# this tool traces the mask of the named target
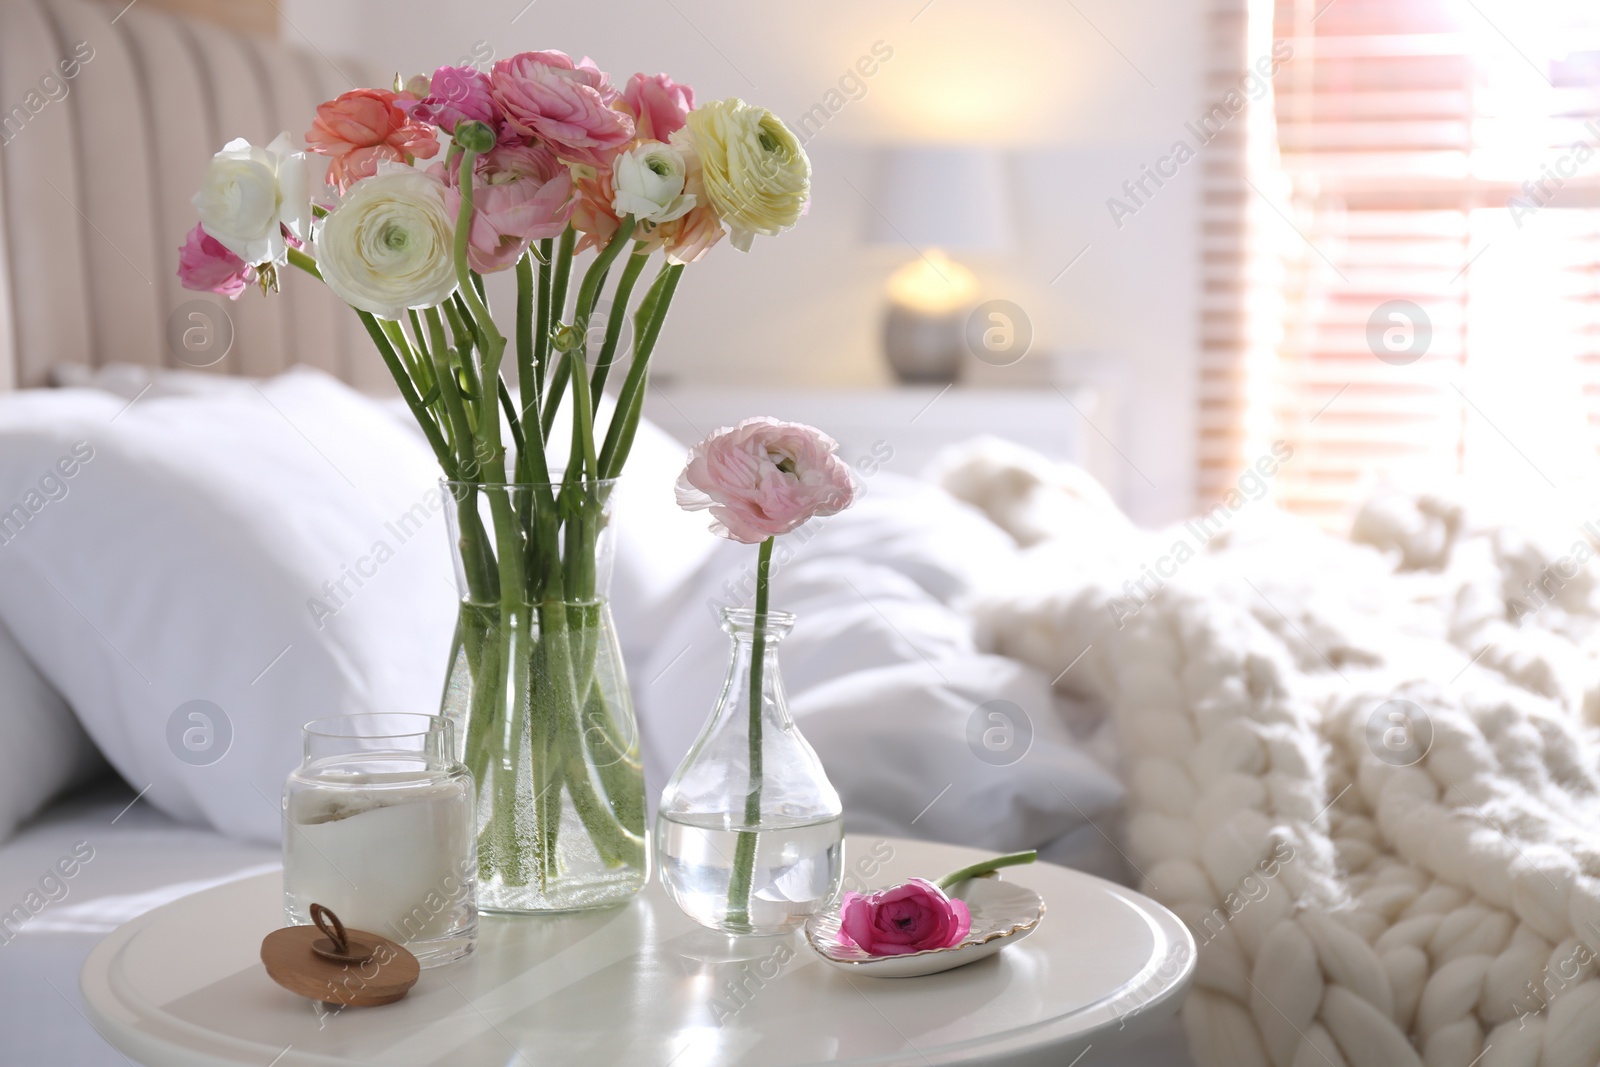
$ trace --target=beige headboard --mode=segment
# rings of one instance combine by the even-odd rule
[[[384,85],[393,77],[359,64],[141,9],[76,0],[0,0],[0,389],[47,385],[52,365],[121,362],[170,367],[193,365],[180,340],[188,318],[182,306],[200,298],[225,310],[233,326],[233,345],[211,372],[263,376],[300,362],[319,366],[359,387],[382,391],[388,377],[354,315],[314,281],[288,269],[281,292],[265,300],[255,289],[235,300],[184,291],[176,279],[177,251],[196,220],[190,200],[209,157],[229,139],[241,136],[261,145],[284,129],[303,136],[318,103],[359,85]]]

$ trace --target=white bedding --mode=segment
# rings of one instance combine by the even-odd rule
[[[0,847],[0,908],[8,912],[42,902],[44,906],[19,924],[14,916],[4,924],[0,945],[0,1062],[9,1067],[110,1067],[128,1062],[100,1038],[82,1014],[77,974],[92,947],[120,923],[147,910],[207,886],[280,868],[277,848],[234,841],[212,831],[177,824],[119,782],[110,782],[57,804]],[[58,862],[79,859],[73,877],[62,878]]]
[[[1121,520],[1062,481],[1035,477],[1030,464],[979,450],[948,470],[945,483],[982,501],[999,522],[1038,533],[1016,586],[991,591],[976,609],[986,646],[1049,670],[1072,662],[1059,685],[1104,708],[1119,728],[1129,792],[1128,848],[1149,892],[1186,919],[1200,944],[1196,983],[1182,1010],[1195,1061],[1207,1067],[1593,1067],[1600,1059],[1600,583],[1592,565],[1600,538],[1594,508],[1563,497],[1564,514],[1541,515],[1488,500],[1469,505],[1432,493],[1378,497],[1357,518],[1351,539],[1332,537],[1237,495],[1232,505],[1173,530],[1108,538]]]

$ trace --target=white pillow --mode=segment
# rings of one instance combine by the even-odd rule
[[[0,695],[5,711],[6,742],[0,746],[0,843],[56,795],[97,775],[106,769],[94,745],[60,695],[37,671],[4,626],[0,626]],[[6,549],[0,541],[0,554]]]
[[[300,760],[300,724],[318,716],[363,711],[437,711],[457,604],[432,454],[377,405],[317,370],[299,369],[274,380],[205,397],[123,399],[80,390],[24,391],[0,399],[0,510],[20,501],[27,516],[20,531],[0,551],[0,616],[44,676],[64,695],[106,757],[146,801],[182,820],[207,822],[232,836],[277,840],[282,779]],[[59,489],[41,490],[40,479],[70,455],[79,461]]]

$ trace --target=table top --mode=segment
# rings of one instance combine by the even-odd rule
[[[283,922],[281,877],[271,873],[212,888],[156,909],[120,927],[93,951],[80,974],[85,1003],[101,1033],[131,1059],[166,1067],[346,1065],[628,1064],[632,1067],[719,1067],[726,1064],[801,1065],[1065,1064],[1090,1046],[1110,1047],[1159,1026],[1175,1012],[1194,972],[1195,942],[1175,915],[1138,893],[1080,872],[1042,863],[1002,872],[1041,894],[1048,910],[1037,932],[986,961],[919,979],[874,979],[843,973],[824,964],[797,934],[775,938],[732,938],[701,928],[678,912],[656,880],[627,906],[539,917],[481,916],[478,949],[468,960],[426,971],[407,999],[385,1007],[334,1011],[293,995],[271,983],[259,961],[260,940]],[[865,891],[918,875],[934,878],[987,855],[975,849],[850,834],[845,853],[846,887]]]

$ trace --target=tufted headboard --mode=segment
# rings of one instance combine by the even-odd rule
[[[288,268],[281,292],[265,299],[253,288],[234,300],[182,290],[176,277],[177,251],[196,220],[190,201],[209,156],[235,136],[262,145],[284,129],[303,136],[319,103],[358,85],[384,85],[393,78],[360,64],[129,6],[77,0],[0,0],[0,389],[46,385],[54,365],[126,362],[155,367],[185,367],[202,362],[182,346],[196,299],[223,309],[234,338],[225,357],[205,368],[215,373],[261,376],[300,362],[318,366],[359,387],[382,391],[389,378],[354,315],[320,286]]]

